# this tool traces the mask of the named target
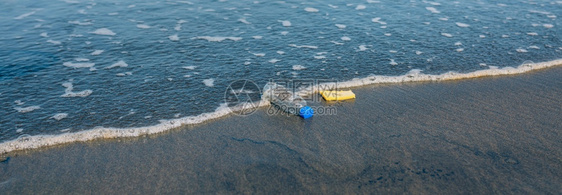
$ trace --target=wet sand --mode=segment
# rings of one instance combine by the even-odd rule
[[[188,126],[162,134],[136,138],[128,138],[75,143],[28,151],[13,152],[0,157],[0,191],[9,194],[33,193],[68,194],[96,193],[129,194],[154,193],[340,193],[438,193],[488,194],[493,193],[562,194],[562,141],[562,68],[558,67],[519,75],[481,78],[457,81],[414,83],[391,85],[374,85],[353,89],[357,96],[356,100],[337,103],[316,102],[313,106],[335,106],[336,115],[318,115],[309,120],[281,115],[269,116],[266,107],[247,117],[231,116],[198,125]]]

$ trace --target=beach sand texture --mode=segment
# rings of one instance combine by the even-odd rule
[[[481,78],[455,81],[373,85],[353,89],[357,96],[356,100],[335,103],[317,102],[313,106],[336,106],[337,115],[316,115],[310,121],[293,116],[277,115],[269,116],[266,107],[247,117],[230,116],[160,134],[136,138],[124,138],[68,144],[28,151],[13,152],[2,156],[0,166],[0,191],[7,194],[33,193],[68,194],[95,193],[110,194],[171,193],[339,193],[455,193],[488,194],[493,193],[562,194],[562,141],[562,68],[557,67],[519,75]]]

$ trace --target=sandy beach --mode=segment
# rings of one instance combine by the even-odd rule
[[[74,143],[27,151],[11,152],[0,157],[0,191],[4,194],[74,194],[93,193],[97,194],[194,193],[230,194],[235,193],[324,193],[336,194],[351,193],[367,194],[376,193],[423,193],[502,194],[506,193],[527,194],[562,194],[561,182],[562,164],[562,68],[557,67],[518,75],[490,77],[453,81],[376,85],[354,88],[357,100],[336,103],[316,102],[313,106],[334,106],[338,112],[333,115],[318,115],[307,121],[295,116],[276,115],[269,116],[265,107],[246,117],[232,115],[197,125],[187,126],[160,134],[134,138],[125,138]]]

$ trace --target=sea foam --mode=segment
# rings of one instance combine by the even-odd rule
[[[136,24],[137,28],[143,29],[147,29],[152,28],[148,25],[144,24],[137,24],[137,26]]]
[[[31,11],[33,12],[29,12],[18,16],[13,19],[19,20],[23,19],[32,15],[36,13],[36,11]]]
[[[90,68],[94,66],[96,64],[94,63],[78,63],[68,62],[64,62],[63,65],[68,67],[77,68]]]
[[[306,45],[303,45],[289,44],[288,46],[292,47],[301,48],[315,49],[319,49],[318,48],[317,46]]]
[[[308,12],[319,12],[319,10],[315,8],[308,7],[307,6],[304,10]]]
[[[66,87],[65,92],[61,97],[86,97],[90,95],[93,91],[91,90],[86,90],[78,92],[73,92],[73,84],[69,82],[66,82],[61,85],[64,87]]]
[[[66,113],[59,113],[57,114],[56,114],[52,117],[50,118],[57,120],[57,121],[61,120],[65,118],[67,118],[68,114]]]
[[[25,113],[33,111],[42,108],[39,106],[31,106],[27,107],[15,107],[14,109],[21,113]]]
[[[214,85],[214,81],[216,80],[212,79],[207,79],[203,80],[204,85],[206,85],[208,87],[213,87]]]
[[[192,39],[201,39],[206,40],[212,42],[221,42],[225,40],[227,40],[238,41],[242,39],[241,37],[219,37],[203,36],[199,36]]]
[[[426,10],[431,11],[429,12],[437,14],[442,13],[436,9],[437,8],[431,7],[426,7]]]
[[[118,61],[120,62],[115,63],[110,66],[106,67],[106,69],[109,69],[117,67],[127,67],[128,65],[127,63],[122,60]]]
[[[117,34],[112,31],[106,28],[101,28],[96,30],[92,32],[89,33],[100,35],[102,35],[113,36]]]

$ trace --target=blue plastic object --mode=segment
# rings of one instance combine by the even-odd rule
[[[314,111],[311,107],[307,106],[303,107],[302,107],[299,112],[299,116],[303,117],[305,119],[310,118],[314,115]]]

